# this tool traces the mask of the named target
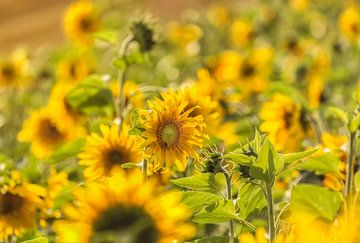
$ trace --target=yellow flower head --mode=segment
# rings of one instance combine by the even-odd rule
[[[94,180],[114,174],[116,171],[121,170],[121,165],[128,162],[137,163],[142,161],[142,153],[136,143],[136,139],[128,134],[128,130],[125,126],[119,134],[119,128],[116,124],[110,127],[105,125],[100,125],[101,136],[95,133],[94,133],[87,137],[86,143],[82,153],[78,155],[80,160],[78,164],[86,166],[84,173],[85,177],[90,180]]]
[[[0,60],[0,87],[17,87],[25,85],[27,83],[25,83],[29,77],[28,63],[28,59],[25,52],[20,50],[14,52],[12,56],[8,59]]]
[[[60,61],[57,65],[56,70],[57,79],[61,82],[69,83],[71,84],[75,84],[80,81],[87,77],[89,74],[93,72],[95,64],[94,64],[92,56],[88,54],[84,53],[80,54],[82,55],[79,54],[75,56],[72,56],[66,57]]]
[[[50,113],[55,119],[55,121],[60,121],[56,124],[63,130],[66,130],[67,128],[79,125],[83,117],[80,113],[72,109],[65,98],[67,94],[74,86],[68,84],[62,83],[58,83],[53,86],[50,96],[48,107]]]
[[[175,164],[178,170],[183,171],[186,167],[188,158],[191,157],[198,160],[198,155],[195,150],[200,148],[204,137],[203,128],[206,126],[202,115],[197,115],[196,112],[197,107],[191,107],[187,109],[188,103],[182,91],[175,93],[172,89],[167,92],[161,93],[162,99],[156,98],[152,101],[148,102],[150,112],[143,110],[140,114],[140,121],[145,130],[142,134],[144,141],[145,154],[149,157],[154,164],[154,170],[159,170],[165,163],[167,167]]]
[[[56,121],[48,109],[41,109],[32,113],[28,119],[24,122],[22,130],[18,133],[18,140],[22,142],[31,142],[31,149],[35,156],[39,158],[44,158],[50,154],[55,148],[67,142],[84,135],[84,129],[81,127],[69,127],[65,130],[58,125],[60,121]]]
[[[344,36],[348,38],[351,41],[355,41],[358,39],[360,32],[360,17],[359,10],[356,6],[352,5],[345,9],[344,10],[341,14],[339,18],[339,26],[340,30]]]
[[[181,47],[186,47],[187,45],[200,39],[202,35],[202,30],[197,25],[191,24],[183,24],[179,22],[171,22],[169,25],[169,35],[168,37],[170,41],[180,46]]]
[[[255,35],[255,33],[253,25],[250,21],[240,19],[233,21],[230,31],[230,38],[232,42],[236,45],[243,47],[247,45],[254,39]]]
[[[229,24],[230,20],[230,16],[229,9],[228,7],[221,3],[215,3],[211,5],[207,12],[207,17],[209,21],[210,22],[214,25],[220,27],[225,27]]]
[[[296,10],[299,11],[303,11],[307,9],[309,4],[309,0],[290,0],[289,2],[291,7]]]
[[[120,242],[126,241],[136,243],[141,243],[145,242],[154,243],[170,243],[176,240],[183,240],[194,235],[195,231],[193,226],[185,222],[189,218],[190,212],[179,201],[178,195],[171,192],[163,193],[153,180],[149,180],[144,184],[140,172],[134,171],[125,175],[121,173],[100,182],[94,182],[87,184],[85,188],[78,188],[74,193],[76,206],[70,206],[65,209],[68,220],[56,222],[55,229],[59,237],[58,242],[70,243],[74,242],[81,243],[85,243],[93,241],[103,242],[105,241]]]
[[[294,103],[290,97],[280,94],[275,94],[270,101],[265,102],[261,107],[260,118],[264,121],[260,126],[260,130],[264,132],[268,133],[269,139],[273,142],[276,149],[280,151],[287,151],[287,152],[296,150],[299,146],[304,136],[304,132],[302,128],[301,121],[301,108],[299,104]]]
[[[6,241],[8,237],[16,235],[17,236],[21,235],[25,230],[29,230],[33,228],[36,223],[36,211],[42,207],[42,201],[41,197],[45,195],[44,189],[36,185],[25,182],[19,183],[12,183],[9,185],[4,185],[0,186],[0,241]]]
[[[70,5],[66,12],[64,19],[64,30],[68,37],[72,40],[81,44],[87,44],[91,43],[92,39],[91,40],[90,34],[96,31],[100,28],[100,19],[93,5],[90,1],[86,0],[80,0]]]

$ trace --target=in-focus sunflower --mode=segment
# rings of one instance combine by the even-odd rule
[[[44,189],[36,185],[25,182],[17,182],[11,181],[9,185],[5,185],[0,186],[0,241],[6,241],[12,236],[19,236],[27,230],[31,230],[35,226],[36,222],[36,214],[38,209],[41,209],[42,205],[42,201],[41,197],[45,195]]]
[[[81,127],[69,127],[65,130],[58,126],[59,122],[55,120],[51,113],[48,109],[41,109],[32,113],[28,119],[24,122],[22,130],[18,133],[18,140],[24,142],[31,142],[31,149],[35,156],[39,158],[44,158],[50,154],[56,147],[81,136],[84,135],[84,129]]]
[[[301,106],[293,102],[291,98],[287,96],[280,94],[275,94],[270,101],[263,103],[260,113],[260,117],[263,121],[260,126],[260,130],[264,132],[268,133],[269,138],[274,144],[275,148],[279,151],[284,151],[288,152],[296,150],[299,146],[304,136],[304,132],[301,123]]]
[[[87,139],[83,152],[78,155],[79,159],[80,159],[79,164],[85,166],[84,175],[88,180],[94,180],[114,174],[116,171],[121,170],[121,165],[128,162],[137,163],[142,161],[142,153],[137,145],[135,137],[128,135],[128,130],[125,126],[119,135],[119,128],[116,124],[110,127],[105,125],[100,125],[101,136],[93,132]]]
[[[60,221],[56,223],[55,229],[59,237],[57,242],[75,243],[102,242],[163,243],[170,243],[176,240],[183,240],[192,236],[196,232],[193,226],[185,222],[189,218],[190,212],[179,201],[178,195],[171,192],[162,193],[159,188],[150,178],[144,185],[140,172],[133,171],[125,175],[119,174],[100,182],[94,182],[90,183],[84,188],[78,188],[74,193],[76,200],[74,205],[79,206],[70,206],[65,210],[68,217],[67,221]]]
[[[81,114],[73,109],[72,109],[65,98],[67,94],[74,86],[64,83],[58,83],[53,86],[50,96],[48,106],[49,111],[52,115],[54,117],[54,121],[56,121],[58,126],[63,130],[65,130],[74,126],[78,126],[83,118]]]
[[[91,1],[85,0],[80,0],[71,4],[67,10],[64,19],[64,30],[68,37],[72,40],[81,44],[89,44],[92,40],[90,34],[96,31],[100,28],[100,19]]]
[[[27,80],[25,79],[29,78],[29,70],[28,59],[25,52],[21,50],[19,50],[14,52],[12,56],[8,59],[0,60],[0,87],[17,87],[25,85]]]
[[[183,97],[181,92],[175,93],[172,89],[167,92],[161,93],[162,99],[156,97],[153,101],[148,102],[150,112],[145,110],[140,111],[140,122],[145,130],[142,134],[144,141],[143,145],[145,149],[145,153],[151,160],[154,164],[154,170],[159,170],[165,163],[167,167],[175,164],[178,170],[183,171],[186,167],[188,158],[191,157],[197,160],[199,157],[195,150],[201,147],[204,136],[203,129],[206,126],[201,115],[191,116],[191,113],[195,113],[198,107],[193,107],[186,110],[188,103]]]
[[[95,64],[91,55],[86,53],[82,53],[75,56],[71,56],[64,58],[57,64],[56,71],[57,79],[61,82],[63,82],[75,84],[83,79],[88,75],[93,72]]]
[[[343,35],[351,41],[355,41],[358,39],[360,32],[360,15],[358,7],[354,5],[352,5],[343,10],[339,18],[339,28]]]

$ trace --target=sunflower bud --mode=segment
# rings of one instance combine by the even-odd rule
[[[132,25],[131,29],[133,36],[134,41],[138,42],[139,45],[142,52],[146,52],[151,50],[153,47],[155,43],[154,39],[153,38],[153,31],[143,22],[137,22]]]

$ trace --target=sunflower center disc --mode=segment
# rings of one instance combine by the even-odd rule
[[[168,146],[170,146],[176,143],[178,139],[179,135],[179,131],[178,127],[174,124],[166,124],[162,130],[161,135],[162,142],[163,141]]]

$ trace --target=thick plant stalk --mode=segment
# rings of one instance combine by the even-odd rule
[[[275,224],[274,205],[274,204],[272,192],[272,187],[270,184],[266,184],[266,196],[268,212],[268,222],[269,242],[272,243],[275,241],[275,231],[276,233]]]
[[[225,178],[226,178],[227,194],[227,198],[228,200],[232,200],[232,196],[231,181],[231,176],[229,176],[227,172],[224,172]],[[230,243],[234,243],[235,236],[234,235],[234,222],[235,221],[231,220],[229,222],[229,231]]]
[[[349,152],[347,160],[346,169],[346,180],[344,194],[345,197],[348,198],[351,196],[353,187],[354,167],[354,155],[356,136],[356,132],[351,132],[350,135],[350,139]]]

